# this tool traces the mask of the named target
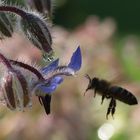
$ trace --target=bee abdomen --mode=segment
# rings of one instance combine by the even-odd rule
[[[110,87],[109,90],[109,94],[116,99],[118,99],[118,100],[130,105],[134,105],[139,103],[138,102],[136,98],[132,93],[125,89],[120,87],[114,86],[112,87]]]

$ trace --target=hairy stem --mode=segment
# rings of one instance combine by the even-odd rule
[[[13,69],[9,62],[4,56],[4,54],[3,56],[0,52],[0,63],[3,63],[7,68],[9,70]]]
[[[18,8],[13,6],[7,6],[9,5],[5,6],[0,6],[0,11],[7,12],[11,12],[16,14],[22,17],[22,18],[26,18],[26,12]]]
[[[24,68],[25,69],[29,70],[30,71],[35,74],[38,78],[38,79],[43,80],[44,80],[43,76],[42,75],[38,70],[31,66],[27,64],[13,60],[9,60],[12,64],[17,65]]]

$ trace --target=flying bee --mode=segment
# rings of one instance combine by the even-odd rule
[[[108,107],[106,115],[106,119],[108,119],[108,115],[111,114],[112,116],[112,118],[115,112],[116,104],[116,100],[118,100],[129,105],[133,105],[138,104],[138,102],[135,96],[129,91],[121,87],[117,86],[112,86],[108,81],[104,80],[100,80],[100,79],[95,77],[92,79],[88,76],[90,75],[86,75],[86,77],[89,81],[88,87],[87,88],[84,94],[85,96],[85,94],[88,90],[93,89],[94,91],[94,96],[95,98],[97,91],[98,93],[98,94],[102,96],[101,103],[102,105],[105,98],[107,99],[111,99],[110,104],[109,102],[109,107]]]

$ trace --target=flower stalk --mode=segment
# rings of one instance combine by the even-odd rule
[[[52,46],[52,39],[51,34],[49,30],[48,26],[44,19],[38,14],[32,13],[13,6],[3,5],[1,6],[0,7],[0,11],[5,12],[10,12],[20,16],[21,17],[20,24],[23,31],[26,36],[37,48],[41,50],[43,55],[46,60],[49,60],[49,57],[52,57],[53,53]]]

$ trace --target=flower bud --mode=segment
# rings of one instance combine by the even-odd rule
[[[36,15],[32,13],[26,13],[26,16],[25,17],[21,19],[21,27],[22,27],[24,32],[28,38],[28,39],[32,41],[32,43],[42,51],[46,53],[48,53],[52,52],[52,47],[51,49],[52,42],[52,38],[50,32],[48,28],[48,26],[42,18],[37,15]]]
[[[12,110],[16,108],[16,104],[14,95],[12,85],[12,75],[10,74],[8,75],[6,75],[2,81],[3,81],[2,90],[3,90],[4,98],[6,101],[7,107],[11,109]]]
[[[30,103],[30,97],[28,84],[24,76],[20,71],[21,70],[15,70],[6,58],[1,54],[0,55],[0,64],[4,64],[0,66],[2,66],[5,69],[3,73],[0,78],[1,88],[1,92],[2,92],[6,103],[8,108],[12,109],[17,109],[17,108],[23,111],[24,109],[24,107],[28,106]]]
[[[6,72],[1,81],[3,81],[0,83],[2,83],[1,85],[2,91],[4,95],[5,100],[8,108],[12,109],[10,110],[17,109],[18,109],[22,111],[23,111],[25,106],[26,108],[30,103],[30,95],[29,95],[27,83],[23,75],[18,71],[9,71],[7,72]]]

